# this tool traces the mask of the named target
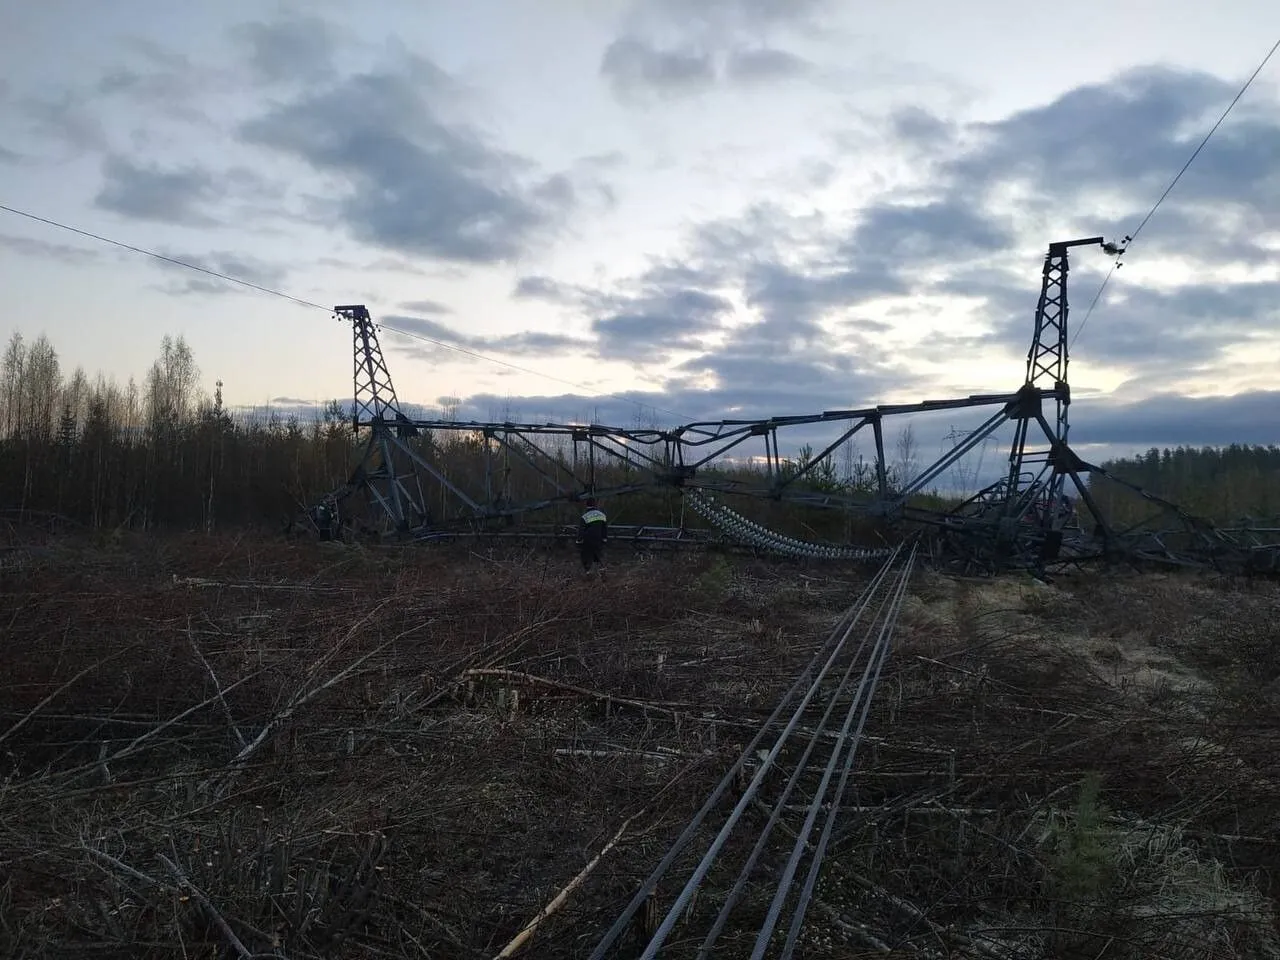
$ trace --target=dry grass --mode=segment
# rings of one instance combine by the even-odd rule
[[[606,580],[581,577],[570,554],[502,554],[476,549],[385,550],[195,538],[85,542],[48,538],[9,552],[0,600],[8,665],[0,693],[0,953],[17,956],[492,957],[616,836],[614,846],[536,931],[525,956],[584,957],[864,581],[866,572],[770,565],[703,555],[616,556]],[[885,944],[912,956],[1244,957],[1276,955],[1270,894],[1280,773],[1275,757],[1277,594],[1172,578],[973,584],[922,573],[904,610],[899,647],[883,679],[841,835],[833,845],[805,956],[852,957]],[[715,909],[714,884],[698,909]]]

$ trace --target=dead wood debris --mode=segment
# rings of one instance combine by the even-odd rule
[[[863,575],[688,556],[615,563],[604,586],[581,579],[568,555],[518,562],[462,550],[380,552],[195,539],[105,545],[50,542],[0,592],[8,667],[0,696],[0,955],[131,957],[584,957],[794,675]],[[1280,594],[1270,588],[1230,591],[1179,578],[1086,581],[1047,587],[1014,581],[964,583],[922,574],[904,611],[900,645],[885,674],[803,941],[805,957],[889,956],[1278,958],[1272,899],[1280,777],[1276,730]],[[689,915],[715,912],[732,878],[712,875]],[[741,904],[743,930],[769,895],[769,862]],[[729,926],[723,956],[750,948]],[[698,937],[669,953],[693,956]]]

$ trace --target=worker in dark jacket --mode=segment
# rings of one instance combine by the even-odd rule
[[[607,516],[598,506],[595,498],[587,498],[586,503],[587,510],[581,516],[578,533],[578,543],[580,547],[580,556],[585,571],[590,571],[592,564],[603,564],[603,546],[607,542],[608,530]]]

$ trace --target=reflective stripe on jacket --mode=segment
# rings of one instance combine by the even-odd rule
[[[581,518],[583,524],[587,524],[607,522],[607,518],[604,512],[598,509],[593,508],[585,512]]]

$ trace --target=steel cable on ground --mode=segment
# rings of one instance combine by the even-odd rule
[[[767,821],[699,949],[696,960],[706,960],[728,921],[730,915],[739,902],[756,865],[777,825],[791,795],[807,768],[809,758],[819,742],[838,703],[838,697],[831,696],[822,717],[811,733],[809,740],[782,792],[773,805]],[[853,671],[860,661],[860,654],[870,634],[863,639],[837,686],[837,691],[845,688]],[[883,652],[878,660],[873,653],[870,661],[884,662]],[[838,795],[843,795],[845,777],[843,777]],[[896,598],[892,596],[885,599],[886,604]],[[911,562],[914,562],[915,546],[913,546]],[[820,798],[815,798],[813,804],[820,804]]]
[[[827,816],[817,846],[812,855],[809,871],[793,912],[791,925],[779,960],[790,960],[803,927],[803,922],[816,885],[818,876],[854,763],[872,701],[884,665],[892,648],[892,636],[916,559],[919,543],[913,545],[904,567],[903,575],[899,583],[890,614],[883,627],[879,645],[879,653],[863,704],[857,727],[849,747],[839,782],[828,806]],[[813,809],[817,811],[820,799],[815,797]]]
[[[822,680],[844,648],[854,627],[885,582],[901,547],[900,543],[869,582],[863,592],[840,617],[833,629],[722,778],[592,951],[587,960],[601,960],[622,935],[654,889],[689,843],[787,707],[804,690],[804,697],[774,747],[760,763],[760,767],[731,816],[734,824],[754,795],[785,741],[819,688]],[[682,891],[681,910],[696,887],[695,883]],[[679,912],[674,907],[669,919]],[[816,668],[817,674],[809,679]]]
[[[886,651],[900,602],[909,581],[916,551],[914,544],[910,555],[882,608],[886,612],[882,620],[878,617],[880,629],[845,715],[837,741],[824,768],[819,786],[811,800],[805,820],[794,841],[791,852],[777,885],[768,911],[758,933],[751,960],[761,960],[769,946],[782,909],[789,894],[800,862],[804,854],[822,805],[826,799],[835,770],[848,743],[850,764],[861,732],[861,722],[857,734],[850,738],[850,728],[859,707],[863,707],[863,719],[870,704],[874,688],[869,682],[873,669],[878,680],[880,664]],[[833,814],[837,811],[840,793],[831,801]],[[813,863],[815,868],[821,863],[815,850]],[[842,692],[836,691],[833,700]],[[842,776],[842,786],[847,778]]]
[[[833,664],[848,642],[863,613],[888,577],[878,578],[875,582],[875,590],[865,594],[865,601],[860,602],[858,613],[843,631],[839,642],[821,672],[815,679],[767,755],[763,758],[752,779],[716,836],[671,906],[638,960],[653,960],[678,921],[681,914],[686,910],[743,814],[754,799],[784,746],[791,737],[812,700],[821,690],[822,681]],[[855,661],[865,645],[865,637],[854,656]],[[832,693],[832,699],[837,698],[842,689],[838,686]],[[884,573],[892,566],[887,562]]]

